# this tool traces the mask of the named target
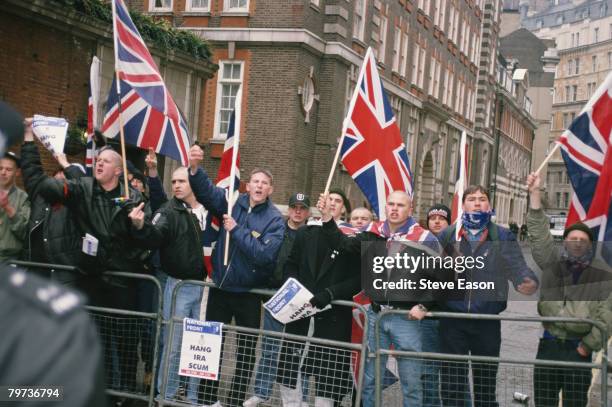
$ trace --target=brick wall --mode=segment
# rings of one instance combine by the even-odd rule
[[[87,113],[88,83],[89,66],[95,47],[95,42],[78,38],[54,28],[30,22],[17,16],[0,13],[0,47],[6,57],[0,59],[0,98],[12,105],[25,117],[37,114],[65,117],[71,125],[77,124],[85,128]],[[44,168],[49,173],[57,167],[57,163],[44,147],[39,145]],[[84,162],[84,153],[76,156],[68,156],[71,162]],[[19,146],[14,146],[12,150],[19,153]]]

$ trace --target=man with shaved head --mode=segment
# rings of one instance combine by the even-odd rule
[[[145,254],[147,230],[153,226],[149,222],[145,222],[140,229],[133,226],[128,214],[130,208],[120,204],[124,189],[120,177],[122,173],[122,157],[116,152],[107,148],[100,152],[95,162],[94,177],[82,177],[78,179],[60,180],[45,175],[40,165],[34,165],[29,170],[31,187],[37,189],[42,197],[51,204],[60,203],[68,207],[85,241],[83,245],[84,249],[90,248],[81,253],[83,270],[88,276],[82,287],[92,305],[121,309],[134,309],[136,305],[135,280],[116,276],[102,279],[101,273],[108,270],[139,273],[143,271],[143,260]],[[100,328],[104,336],[115,338],[113,345],[108,340],[106,344],[107,359],[111,360],[111,353],[117,352],[120,375],[108,383],[113,389],[136,390],[135,371],[137,360],[137,354],[134,343],[130,344],[129,337],[125,331],[126,327],[111,325],[107,322],[102,322]],[[131,187],[129,193],[131,202],[139,206],[131,211],[143,208],[142,195]],[[31,132],[26,132],[25,143],[33,143],[33,136]],[[59,163],[64,167],[69,165],[64,159]],[[109,363],[109,375],[113,370]]]
[[[415,241],[437,251],[439,247],[436,237],[430,232],[421,227],[412,216],[412,199],[405,191],[393,191],[387,198],[385,209],[386,220],[382,221],[372,222],[359,234],[352,238],[346,236],[339,231],[335,222],[331,221],[330,210],[327,204],[327,197],[322,194],[317,206],[323,215],[323,230],[334,238],[330,238],[330,245],[355,255],[361,255],[362,242],[367,241],[389,242],[394,241]],[[368,346],[372,352],[376,350],[376,324],[381,310],[388,309],[406,310],[407,315],[395,314],[384,315],[379,323],[380,346],[388,350],[392,344],[396,350],[422,352],[422,345],[420,323],[428,310],[434,304],[430,302],[424,303],[413,301],[388,301],[382,302],[372,301],[368,311]],[[398,367],[403,396],[403,406],[422,406],[421,363],[416,359],[398,358]],[[364,406],[373,406],[375,402],[375,367],[374,358],[367,358],[364,373],[362,401]],[[381,355],[379,376],[384,378],[387,355]],[[374,250],[383,250],[383,255],[388,255],[385,246],[378,244]]]
[[[201,235],[205,228],[208,211],[197,201],[190,186],[187,167],[180,167],[173,172],[172,179],[173,198],[161,207],[154,216],[148,239],[154,247],[159,249],[161,265],[164,272],[168,275],[164,290],[163,313],[165,320],[172,317],[200,319],[200,308],[204,287],[196,285],[184,285],[176,295],[174,315],[170,315],[174,288],[183,280],[194,280],[203,281],[205,277],[204,254],[201,242]],[[170,368],[164,398],[168,400],[176,400],[180,380],[177,373],[180,348],[179,328],[175,327],[174,336],[169,358]],[[199,379],[189,377],[186,396],[190,402],[197,404],[197,390]],[[139,211],[132,216],[136,228],[143,226],[144,212]],[[168,344],[169,332],[165,328],[163,338],[163,348]],[[164,377],[160,374],[158,378],[158,389],[161,390]],[[159,372],[165,371],[164,359]]]

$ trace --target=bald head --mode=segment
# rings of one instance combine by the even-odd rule
[[[119,182],[119,177],[122,172],[122,158],[118,153],[110,149],[108,149],[101,152],[98,156],[96,160],[95,177],[99,184],[106,190],[110,190],[116,187]]]
[[[392,230],[394,230],[403,225],[412,214],[412,199],[405,191],[393,191],[387,198],[385,209],[387,220]]]

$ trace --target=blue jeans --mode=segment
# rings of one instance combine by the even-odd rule
[[[428,359],[423,362],[422,371],[423,403],[423,407],[441,407],[439,372],[440,374],[440,365],[439,360]],[[422,352],[440,353],[439,336],[439,321],[436,319],[425,319],[421,321],[422,348]]]
[[[407,320],[407,310],[405,315],[397,314],[391,314],[384,316],[379,325],[381,349],[389,349],[393,343],[395,350],[422,352],[420,321]],[[397,357],[398,367],[403,396],[403,407],[420,407],[422,403],[421,368],[422,363],[418,360],[404,357]],[[375,358],[366,358],[364,377],[362,400],[364,407],[375,406]],[[375,324],[378,319],[378,314],[368,307],[368,346],[371,352],[376,350]],[[387,355],[381,355],[380,362],[380,377],[385,378]]]
[[[272,387],[276,377],[278,365],[278,357],[282,340],[276,337],[263,336],[261,351],[262,353],[257,368],[254,391],[256,396],[262,399],[268,400],[272,391]],[[285,325],[278,321],[266,310],[264,314],[263,330],[277,332],[284,332]]]
[[[203,286],[193,285],[184,285],[180,290],[176,297],[176,304],[174,317],[199,319],[202,296],[203,290]],[[182,328],[181,323],[175,324],[174,330],[172,347],[169,352],[169,365],[167,385],[164,398],[170,400],[174,399],[179,386],[180,379],[178,375],[180,351],[181,346]],[[172,293],[176,286],[181,280],[168,276],[164,289],[163,318],[168,321],[171,318],[170,313],[171,309]],[[188,377],[187,399],[193,403],[197,404],[197,394],[199,379],[192,377]],[[165,366],[165,358],[162,358],[158,378],[158,387],[161,391]],[[163,331],[163,339],[162,354],[167,351],[167,347],[169,335],[169,326],[166,326]]]
[[[257,366],[254,390],[254,394],[260,398],[265,400],[269,400],[272,392],[272,388],[277,375],[278,362],[279,354],[282,343],[282,338],[263,336],[261,351],[262,353]],[[286,326],[278,321],[265,309],[264,316],[263,329],[267,331],[276,332],[284,332]],[[302,392],[304,400],[308,397],[308,377],[304,376],[302,379]]]

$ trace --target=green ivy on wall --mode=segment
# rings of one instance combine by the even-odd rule
[[[130,14],[134,23],[144,40],[151,43],[164,50],[180,50],[185,52],[197,59],[207,59],[212,55],[209,46],[206,42],[189,31],[174,29],[166,20],[160,19],[155,19],[147,15],[131,10]],[[101,0],[54,0],[55,2],[74,9],[83,14],[105,23],[112,24],[112,12],[110,4]]]

